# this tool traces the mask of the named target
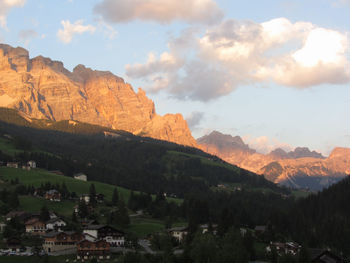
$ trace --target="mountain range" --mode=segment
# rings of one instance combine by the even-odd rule
[[[262,154],[251,148],[238,136],[225,135],[215,131],[197,140],[193,138],[186,122],[181,114],[168,114],[161,116],[156,113],[155,106],[152,100],[148,98],[142,88],[135,92],[132,86],[119,77],[108,71],[101,71],[93,70],[82,65],[76,66],[72,72],[66,69],[62,62],[41,56],[30,58],[28,51],[20,47],[15,48],[5,44],[0,44],[0,107],[16,109],[22,116],[30,121],[34,119],[43,119],[53,121],[69,120],[83,122],[107,127],[116,130],[123,130],[139,136],[144,136],[176,143],[182,145],[200,148],[204,151],[217,156],[230,163],[259,174],[263,174],[268,179],[274,182],[293,187],[307,187],[318,189],[329,185],[350,173],[350,149],[342,148],[336,148],[328,158],[316,152],[304,147],[299,147],[288,153],[282,149],[276,149],[268,154]]]
[[[241,137],[237,136],[226,135],[216,131],[213,132],[196,140],[202,150],[217,156],[230,163],[264,176],[269,180],[284,185],[295,188],[310,188],[314,190],[319,190],[336,182],[350,174],[350,149],[346,148],[335,148],[330,155],[326,158],[316,151],[311,151],[305,147],[298,147],[293,151],[287,152],[280,148],[274,150],[267,154],[262,154],[257,152],[244,143]]]

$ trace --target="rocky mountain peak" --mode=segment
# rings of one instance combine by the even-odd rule
[[[288,153],[289,158],[293,159],[309,157],[316,158],[324,158],[326,157],[322,156],[323,155],[315,151],[310,152],[309,148],[305,147],[296,147],[295,150]]]
[[[2,44],[0,48],[0,106],[14,108],[32,118],[56,120],[75,120],[100,125],[131,132],[137,135],[142,135],[195,147],[196,143],[192,136],[186,122],[181,115],[167,115],[163,117],[156,114],[154,103],[141,88],[136,94],[131,85],[124,82],[124,80],[108,71],[99,71],[88,68],[83,65],[76,66],[72,73],[65,68],[62,62],[39,56],[29,60],[29,52],[22,48],[16,48]]]
[[[273,157],[282,159],[287,158],[288,158],[288,153],[284,150],[281,148],[276,148],[276,149],[270,152],[269,155],[273,156]]]
[[[227,134],[223,134],[217,131],[213,131],[208,135],[206,135],[198,139],[197,140],[198,143],[202,145],[214,145],[220,150],[243,150],[256,152],[254,150],[250,149],[248,145],[244,143],[241,137],[239,136],[232,136]]]

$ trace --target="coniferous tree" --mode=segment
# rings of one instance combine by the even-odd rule
[[[41,209],[40,212],[40,220],[44,222],[48,221],[50,218],[50,214],[48,209],[45,204]]]
[[[88,215],[88,208],[84,200],[81,200],[78,205],[78,213],[81,219],[82,218],[86,218]]]
[[[117,206],[117,204],[118,206],[119,196],[117,188],[114,188],[113,194],[112,197],[112,204],[113,206]]]
[[[93,206],[95,206],[97,202],[96,197],[96,190],[94,184],[92,184],[90,185],[89,194],[90,199],[89,203]]]
[[[18,195],[16,191],[14,191],[10,194],[9,203],[10,208],[14,209],[17,208],[18,208],[19,204],[19,202]]]
[[[130,224],[130,219],[129,217],[127,208],[123,199],[124,198],[121,198],[118,203],[118,210],[116,214],[116,223],[124,227]]]

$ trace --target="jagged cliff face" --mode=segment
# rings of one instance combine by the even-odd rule
[[[314,186],[314,189],[319,189],[332,183],[338,181],[333,178],[342,178],[350,173],[350,149],[346,148],[338,148],[334,149],[330,156],[326,158],[319,153],[312,151],[305,147],[299,147],[290,152],[286,152],[282,149],[277,149],[268,154],[261,154],[250,148],[243,141],[239,136],[233,137],[229,135],[225,135],[218,132],[212,132],[212,133],[197,140],[200,148],[210,153],[218,156],[228,162],[236,165],[240,167],[263,175],[271,181],[293,187],[309,187]],[[317,178],[317,181],[309,179]]]
[[[142,135],[190,146],[196,146],[196,142],[192,136],[186,122],[180,114],[160,116],[156,114],[154,103],[148,98],[141,88],[136,94],[132,87],[122,79],[109,72],[92,70],[80,64],[71,72],[64,68],[63,63],[39,56],[30,60],[28,51],[22,48],[13,48],[7,45],[0,45],[0,106],[18,109],[19,111],[32,118],[47,119],[58,121],[63,120],[75,120],[100,125],[131,132],[137,135]]]

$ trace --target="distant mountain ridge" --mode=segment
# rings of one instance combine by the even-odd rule
[[[63,67],[63,63],[40,56],[30,59],[28,51],[20,47],[14,48],[8,45],[0,44],[0,106],[16,109],[31,118],[44,119],[56,121],[65,120],[74,120],[109,127],[115,129],[128,131],[136,135],[146,136],[190,146],[196,146],[196,142],[181,114],[167,114],[163,116],[157,115],[153,101],[148,98],[141,88],[136,94],[131,85],[125,83],[123,79],[107,71],[98,71],[87,68],[80,64],[71,72]]]
[[[327,159],[321,154],[315,151],[311,151],[306,147],[297,147],[293,151],[287,152],[280,148],[275,149],[268,154],[261,154],[252,149],[238,136],[226,135],[215,131],[196,140],[200,148],[209,153],[216,155],[221,158],[230,163],[259,174],[263,174],[267,179],[273,182],[296,188],[306,187],[318,190],[331,184],[338,181],[350,173],[350,149],[346,148],[335,148]]]

